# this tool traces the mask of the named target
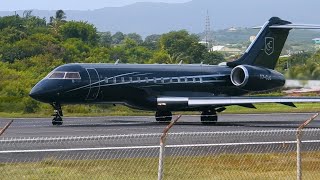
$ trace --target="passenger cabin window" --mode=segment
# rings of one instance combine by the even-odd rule
[[[172,78],[172,82],[174,83],[178,83],[178,81],[179,83],[178,78]]]

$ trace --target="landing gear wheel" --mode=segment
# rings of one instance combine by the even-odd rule
[[[168,111],[157,111],[155,115],[156,121],[161,122],[170,122],[172,119],[172,112]]]
[[[62,112],[61,105],[58,103],[52,103],[52,105],[54,109],[54,113],[53,115],[54,117],[52,121],[52,125],[61,125],[63,124],[63,120],[62,118],[63,114]]]
[[[62,125],[63,123],[62,117],[61,116],[57,116],[53,118],[52,123],[54,125]]]
[[[218,119],[218,117],[216,111],[212,110],[207,110],[209,111],[203,111],[201,115],[201,123],[205,125],[212,125],[216,124],[216,123]]]

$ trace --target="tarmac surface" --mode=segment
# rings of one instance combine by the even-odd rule
[[[70,118],[66,117],[62,126],[52,126],[50,118],[20,118],[16,119],[0,139],[0,162],[26,162],[43,160],[48,158],[63,159],[106,159],[121,158],[144,157],[157,157],[159,150],[159,142],[162,131],[166,127],[168,123],[161,123],[155,122],[154,117],[74,117]],[[203,125],[200,123],[199,116],[182,116],[170,131],[171,133],[167,139],[167,144],[169,148],[166,153],[174,155],[178,148],[180,156],[195,156],[230,152],[231,153],[291,152],[295,152],[296,130],[299,125],[316,113],[291,113],[289,114],[223,114],[219,116],[219,122],[215,125]],[[320,129],[320,117],[317,117],[306,129],[302,140],[306,143],[302,150],[307,151],[320,151]],[[0,118],[0,126],[2,127],[12,119]],[[240,148],[235,151],[235,147]]]
[[[63,126],[53,126],[51,123],[51,117],[45,118],[16,118],[12,124],[2,137],[44,137],[67,136],[78,136],[101,135],[134,134],[162,133],[163,129],[167,126],[167,123],[160,123],[155,121],[154,117],[148,116],[138,117],[127,116],[123,117],[65,117]],[[295,129],[306,120],[316,113],[278,113],[276,114],[225,114],[219,115],[218,124],[209,126],[201,124],[199,116],[182,116],[170,131],[171,132],[200,132],[235,131],[258,130],[283,129]],[[320,117],[319,115],[307,128],[320,128]],[[0,118],[0,127],[4,126],[12,119],[5,118]]]

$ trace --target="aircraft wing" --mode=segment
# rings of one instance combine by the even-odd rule
[[[318,97],[255,97],[246,96],[242,97],[161,97],[157,98],[157,101],[158,105],[163,105],[178,104],[183,103],[181,104],[186,104],[190,107],[209,106],[218,106],[239,105],[253,104],[260,103],[278,103],[291,106],[295,106],[294,105],[293,103],[304,102],[320,102],[320,98]]]

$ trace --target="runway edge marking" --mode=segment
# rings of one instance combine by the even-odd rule
[[[157,145],[158,146],[139,146],[119,147],[111,147],[91,148],[80,148],[60,149],[48,149],[28,150],[14,150],[0,151],[0,154],[17,153],[26,153],[47,152],[58,152],[79,151],[87,151],[108,150],[116,150],[137,149],[153,149],[161,147]],[[199,147],[220,146],[228,146],[249,145],[261,145],[282,144],[294,144],[297,142],[295,141],[279,141],[275,142],[254,142],[234,143],[227,143],[207,144],[195,144],[175,145],[168,145],[165,147],[169,148],[190,147]],[[306,141],[302,141],[302,143],[320,143],[320,140],[304,140]]]

